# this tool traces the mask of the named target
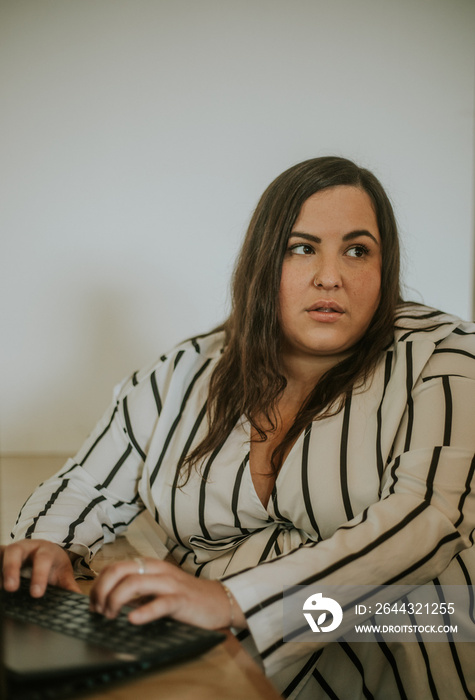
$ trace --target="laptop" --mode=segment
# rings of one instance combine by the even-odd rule
[[[122,611],[116,619],[110,620],[89,611],[89,600],[86,596],[49,585],[43,598],[32,598],[29,594],[29,579],[22,579],[19,591],[12,593],[0,590],[0,624],[3,629],[2,668],[0,682],[4,684],[4,694],[0,696],[13,700],[60,700],[64,698],[79,697],[154,669],[199,655],[224,640],[224,633],[199,628],[166,618],[140,626],[132,625],[127,618],[127,610]]]

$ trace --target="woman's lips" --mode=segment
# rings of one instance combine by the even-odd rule
[[[331,300],[323,300],[317,302],[307,309],[307,312],[311,318],[320,322],[330,323],[339,320],[345,312],[343,308],[337,303]]]

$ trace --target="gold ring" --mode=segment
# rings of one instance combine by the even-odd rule
[[[138,565],[139,566],[138,570],[138,574],[142,575],[146,573],[146,564],[143,558],[137,557],[138,558],[134,558],[134,560]]]

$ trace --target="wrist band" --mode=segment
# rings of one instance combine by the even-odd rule
[[[235,619],[235,603],[233,595],[229,588],[223,583],[220,581],[221,585],[224,590],[229,601],[230,607],[231,616],[230,627],[234,627]]]

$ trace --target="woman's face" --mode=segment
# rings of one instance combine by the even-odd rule
[[[284,354],[293,356],[310,355],[338,360],[363,336],[377,308],[380,298],[382,253],[380,235],[371,199],[364,190],[351,186],[337,186],[317,192],[305,201],[290,235],[283,263],[279,296],[279,316],[284,339]]]

